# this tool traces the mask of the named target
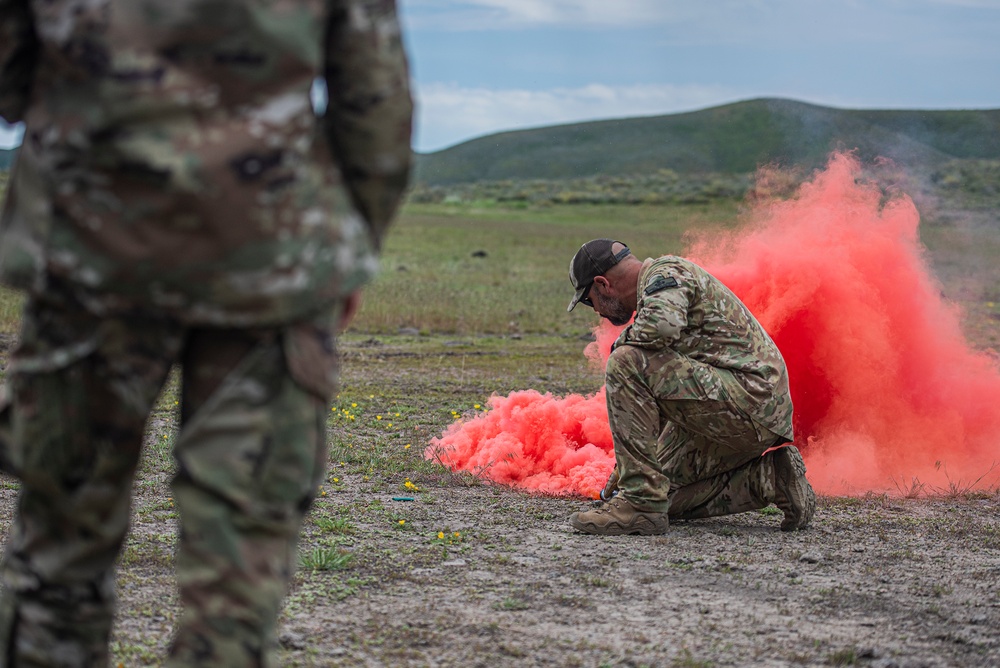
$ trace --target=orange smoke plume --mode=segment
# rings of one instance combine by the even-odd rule
[[[788,365],[795,416],[795,440],[806,460],[810,480],[821,494],[855,494],[867,491],[906,491],[915,485],[930,490],[997,484],[993,466],[1000,458],[1000,377],[995,358],[970,348],[961,331],[958,309],[945,301],[931,274],[918,235],[919,214],[911,200],[902,193],[885,201],[882,190],[859,179],[861,166],[851,155],[835,154],[828,165],[789,200],[754,204],[739,232],[700,235],[686,254],[727,284],[753,312],[778,345]],[[595,495],[613,468],[613,448],[603,393],[561,398],[528,390],[490,399],[490,410],[474,419],[455,422],[425,452],[455,470],[472,471],[489,479],[544,493]],[[588,355],[605,362],[617,329],[605,324],[597,330],[597,341],[589,347]]]

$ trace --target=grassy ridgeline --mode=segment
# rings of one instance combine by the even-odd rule
[[[446,149],[418,156],[415,177],[420,184],[437,185],[508,179],[556,179],[648,173],[669,169],[685,175],[708,172],[739,174],[751,173],[761,164],[777,163],[786,166],[821,167],[832,149],[856,150],[865,163],[882,156],[912,167],[929,168],[955,158],[1000,160],[1000,110],[844,110],[781,99],[756,99],[680,114],[585,122],[498,133],[466,141]]]
[[[387,239],[380,275],[365,294],[364,303],[352,327],[352,332],[394,333],[407,326],[425,333],[438,332],[458,334],[540,332],[563,334],[585,333],[597,320],[587,308],[568,314],[564,311],[572,293],[568,277],[568,263],[580,245],[594,237],[612,237],[628,243],[639,258],[682,250],[685,231],[734,224],[737,206],[735,200],[720,200],[701,206],[561,205],[527,209],[484,204],[456,205],[409,204]]]

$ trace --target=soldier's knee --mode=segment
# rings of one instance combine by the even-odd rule
[[[641,375],[644,355],[642,350],[636,347],[628,345],[620,345],[611,352],[606,367],[606,378],[611,382],[633,379]]]

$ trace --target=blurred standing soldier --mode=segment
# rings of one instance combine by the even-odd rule
[[[672,255],[639,261],[624,244],[605,238],[585,243],[570,262],[570,278],[576,292],[567,310],[582,302],[615,325],[626,325],[635,314],[635,321],[617,338],[606,366],[606,387],[609,418],[617,466],[601,496],[607,501],[599,508],[572,514],[569,523],[579,531],[598,535],[663,534],[668,529],[668,518],[690,519],[737,513],[762,508],[773,502],[784,512],[782,531],[806,528],[815,512],[815,497],[797,448],[785,445],[792,440],[792,408],[786,368],[778,348],[743,303],[717,279],[692,262]]]
[[[0,614],[0,664],[14,666],[94,666],[106,664],[114,604],[114,564],[127,530],[131,491],[147,417],[173,363],[183,365],[181,427],[173,450],[178,464],[172,492],[180,516],[176,568],[183,613],[177,624],[167,666],[269,666],[277,615],[294,567],[299,526],[326,470],[325,420],[338,371],[333,332],[348,321],[358,301],[358,291],[374,272],[380,241],[397,208],[409,171],[411,111],[407,68],[394,0],[0,0],[0,116],[27,126],[2,218],[0,273],[5,283],[27,291],[20,342],[7,367],[4,466],[21,480],[21,493],[1,572],[5,587]],[[329,103],[319,118],[310,106],[310,88],[317,76],[326,81]]]

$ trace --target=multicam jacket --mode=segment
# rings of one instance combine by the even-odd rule
[[[634,322],[622,332],[615,345],[626,344],[652,350],[667,348],[701,364],[693,365],[693,371],[705,397],[733,401],[747,412],[753,421],[782,437],[792,441],[792,407],[785,364],[777,346],[742,302],[721,282],[699,266],[680,257],[666,256],[645,260],[638,279],[637,293],[638,301]]]
[[[0,113],[8,122],[25,121],[26,131],[0,222],[0,279],[36,294],[68,290],[95,313],[147,311],[195,324],[260,325],[294,320],[356,289],[373,275],[379,242],[396,209],[408,177],[412,104],[394,0],[0,0]],[[316,79],[326,82],[329,103],[318,118],[311,105],[310,89]]]

